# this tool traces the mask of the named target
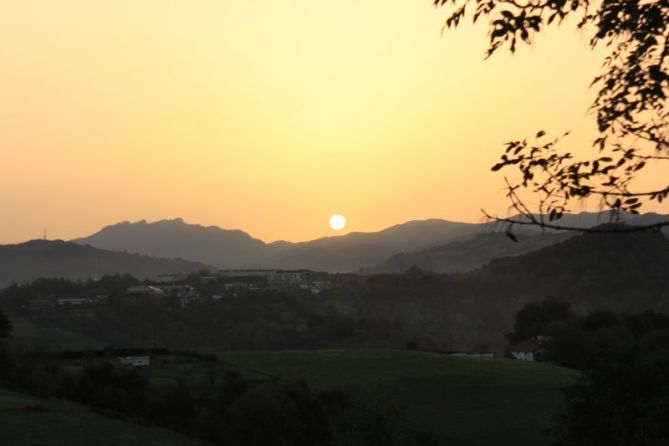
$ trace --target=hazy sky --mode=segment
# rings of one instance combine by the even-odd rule
[[[89,234],[117,221],[182,217],[188,222],[242,229],[263,240],[303,240],[331,234],[327,219],[337,212],[348,218],[348,230],[375,230],[407,220],[434,217],[478,222],[481,208],[505,212],[501,176],[490,173],[503,141],[532,134],[541,128],[554,131],[575,130],[568,143],[589,151],[595,128],[586,110],[593,97],[587,86],[599,68],[601,55],[588,50],[587,37],[570,26],[554,29],[514,56],[500,54],[484,62],[485,26],[440,33],[446,11],[433,9],[431,0],[256,1],[252,0],[173,1],[165,0],[63,0],[56,2],[20,0],[0,3],[0,203],[4,217],[0,222],[0,243],[13,242],[39,237],[45,225],[51,238],[71,238]]]

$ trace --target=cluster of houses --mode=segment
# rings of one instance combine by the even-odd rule
[[[162,285],[158,286],[154,285],[138,285],[128,288],[123,295],[130,296],[157,297],[174,297],[181,308],[186,308],[201,300],[200,292],[194,287],[187,285]]]
[[[206,297],[215,300],[231,296],[236,296],[243,292],[255,290],[301,289],[317,294],[332,287],[332,283],[328,280],[328,274],[306,270],[246,269],[222,270],[215,274],[198,277],[198,284],[186,284],[188,277],[182,274],[162,274],[148,283],[132,286],[125,290],[123,295],[127,297],[149,297],[174,299],[179,307],[186,308],[204,302],[203,290],[216,290],[207,293]],[[92,296],[65,296],[36,298],[28,300],[27,309],[33,313],[45,313],[53,311],[65,311],[82,315],[94,315],[99,308],[108,304],[109,295],[96,295]]]
[[[109,295],[102,294],[86,297],[75,297],[73,296],[65,297],[28,299],[27,306],[28,310],[34,313],[45,313],[54,310],[66,310],[82,316],[89,316],[94,314],[96,308],[107,304]]]
[[[222,270],[214,275],[201,276],[197,279],[203,287],[218,282],[222,282],[219,290],[209,296],[213,300],[218,300],[228,296],[238,296],[241,292],[261,290],[296,289],[308,290],[313,294],[317,294],[332,287],[327,273],[315,272],[307,270],[246,269],[236,269],[234,270]],[[199,290],[191,286],[182,284],[187,277],[179,274],[160,274],[153,285],[141,285],[129,288],[125,295],[174,296],[181,307],[188,307],[202,300]]]
[[[313,294],[317,294],[332,287],[332,283],[328,278],[328,273],[309,271],[311,270],[287,270],[265,269],[238,269],[234,270],[222,270],[218,273],[218,277],[235,280],[225,285],[232,289],[294,289],[296,288],[308,290]]]

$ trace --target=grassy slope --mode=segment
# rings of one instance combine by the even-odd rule
[[[10,445],[47,446],[136,446],[153,445],[194,446],[202,443],[163,429],[144,426],[108,417],[91,411],[85,407],[72,403],[58,400],[36,398],[0,388],[0,428],[1,436],[0,443]]]
[[[398,351],[296,351],[292,352],[266,352],[220,353],[220,359],[233,364],[258,370],[287,379],[303,379],[315,387],[338,385],[355,395],[378,391],[406,406],[410,424],[418,430],[449,438],[448,444],[456,445],[529,444],[536,445],[547,444],[542,431],[549,426],[553,410],[560,400],[560,395],[556,388],[569,383],[576,375],[574,371],[544,364],[523,363],[511,360],[485,360],[448,357],[434,354]]]
[[[107,345],[101,341],[76,332],[58,328],[41,328],[34,322],[28,318],[14,315],[11,315],[11,320],[13,325],[12,338],[10,342],[15,346],[28,349],[37,348],[45,350],[76,350],[102,348]]]

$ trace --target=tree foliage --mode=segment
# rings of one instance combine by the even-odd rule
[[[541,333],[547,337],[545,357],[563,366],[584,370],[578,381],[563,389],[564,398],[551,432],[556,445],[652,445],[669,444],[669,368],[669,316],[649,309],[641,314],[619,313],[609,310],[597,310],[577,317],[566,302],[550,299],[526,304],[517,314],[513,332],[518,338]]]
[[[558,421],[553,431],[557,445],[591,445],[595,444],[618,445],[659,445],[669,443],[669,425],[666,421],[669,417],[669,356],[665,355],[661,358],[645,358],[631,351],[615,355],[592,370],[588,371],[578,383],[565,389],[565,403],[559,412]]]
[[[542,335],[546,335],[545,330],[553,322],[568,320],[574,317],[574,314],[569,303],[563,300],[557,299],[547,299],[539,302],[530,302],[523,306],[516,314],[514,324],[514,331],[507,336],[507,337],[512,344],[519,343],[529,338]]]
[[[0,339],[10,337],[11,333],[13,327],[11,322],[4,311],[0,307]]]
[[[486,54],[489,58],[499,49],[506,47],[513,53],[520,44],[530,44],[536,34],[548,25],[561,23],[574,16],[577,20],[577,27],[591,33],[590,47],[604,46],[608,51],[600,74],[593,79],[592,86],[597,89],[597,96],[590,109],[597,117],[599,136],[593,143],[599,153],[591,159],[577,160],[572,154],[557,147],[567,133],[552,139],[542,130],[532,137],[507,142],[505,152],[491,170],[514,169],[518,175],[512,179],[506,178],[507,195],[512,209],[517,215],[506,219],[486,214],[489,218],[511,224],[528,224],[557,229],[583,230],[559,224],[559,219],[576,203],[587,198],[599,198],[603,209],[611,211],[613,220],[618,223],[623,212],[637,214],[643,205],[654,201],[660,203],[669,196],[669,184],[660,184],[648,189],[639,189],[635,182],[652,165],[662,165],[669,160],[669,113],[665,109],[669,85],[669,53],[667,24],[669,20],[669,2],[660,0],[434,0],[435,6],[447,8],[449,12],[444,28],[456,28],[466,16],[472,15],[474,23],[484,18],[489,19],[489,46]],[[639,229],[615,225],[596,230],[626,232]],[[669,225],[669,220],[651,225],[656,228]]]

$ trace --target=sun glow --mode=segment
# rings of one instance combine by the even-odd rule
[[[329,223],[331,228],[336,231],[344,229],[346,225],[346,218],[343,216],[339,214],[335,214],[330,218]]]

